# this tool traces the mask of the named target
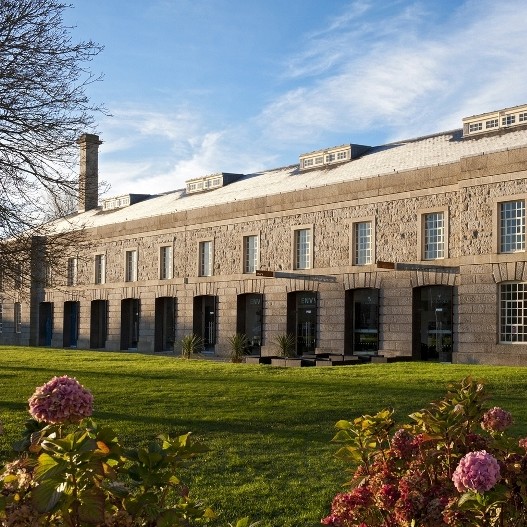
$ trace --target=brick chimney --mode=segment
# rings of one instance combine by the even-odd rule
[[[80,148],[79,194],[78,211],[84,212],[98,207],[98,148],[101,142],[98,135],[90,134],[84,134],[76,141]]]

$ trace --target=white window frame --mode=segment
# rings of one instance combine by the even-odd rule
[[[503,117],[502,118],[502,126],[508,126],[512,125],[516,123],[515,115],[508,115]]]
[[[444,259],[445,255],[445,215],[443,211],[436,211],[423,214],[422,216],[423,226],[423,260],[431,260]]]
[[[419,260],[430,261],[441,259],[445,259],[449,257],[449,247],[448,243],[449,237],[449,214],[448,207],[440,207],[421,209],[418,210],[418,238],[419,242],[418,255]],[[437,225],[437,220],[442,216],[441,225]],[[434,230],[435,230],[436,237],[431,237]]]
[[[213,266],[214,244],[213,240],[208,239],[198,241],[198,275],[203,277],[212,276],[213,272]]]
[[[526,318],[525,314],[527,311],[527,283],[523,282],[504,282],[499,284],[499,343],[504,344],[512,344],[514,343],[523,344],[527,343],[527,326],[524,322]]]
[[[499,119],[497,118],[492,118],[494,119],[487,120],[485,125],[486,129],[491,129],[500,127],[499,126]]]
[[[310,269],[313,267],[313,226],[310,225],[293,226],[293,241],[292,245],[293,251],[293,269],[297,270]]]
[[[78,259],[75,257],[70,257],[67,261],[67,286],[76,286],[78,281]]]
[[[22,325],[21,302],[15,302],[14,305],[14,319],[13,317],[14,325],[14,330],[16,334],[20,334],[21,333]]]
[[[351,264],[358,266],[369,265],[374,262],[374,249],[375,245],[374,224],[374,218],[370,217],[366,218],[360,218],[352,220],[351,229]]]
[[[523,197],[516,199],[509,199],[498,202],[497,211],[497,228],[498,252],[504,254],[510,254],[525,251],[525,243],[526,201]]]
[[[259,248],[260,244],[259,239],[259,234],[247,234],[243,236],[243,273],[248,274],[255,273],[259,266]]]
[[[173,278],[173,247],[170,245],[160,246],[159,253],[159,278],[162,280],[168,280]]]
[[[102,285],[106,283],[106,254],[102,253],[94,255],[94,283],[98,285]]]
[[[475,123],[470,123],[469,126],[469,132],[471,133],[479,131],[481,131],[483,126],[482,122],[477,122]]]
[[[136,282],[138,278],[138,249],[127,249],[125,252],[125,260],[124,264],[125,268],[125,282]]]

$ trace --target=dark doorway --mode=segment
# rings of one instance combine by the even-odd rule
[[[217,297],[212,295],[205,295],[194,297],[193,306],[193,332],[202,338],[205,352],[214,352],[214,348],[216,341],[216,309]]]
[[[379,347],[379,290],[375,288],[360,288],[345,291],[345,354],[352,355],[352,354],[369,356],[377,354]]]
[[[138,346],[139,336],[140,310],[140,300],[135,298],[130,298],[121,300],[121,344],[120,349],[125,350],[136,350]]]
[[[91,304],[90,331],[90,349],[104,349],[106,345],[107,334],[108,330],[108,302],[105,300],[93,300]]]
[[[305,291],[296,292],[288,293],[287,300],[287,333],[295,336],[297,355],[310,354],[315,352],[316,341],[317,303],[317,292]]]
[[[73,348],[77,347],[79,329],[79,325],[80,303],[77,301],[68,301],[64,303],[64,318],[63,341],[63,346],[66,348]]]
[[[263,304],[263,295],[258,293],[251,293],[238,295],[237,300],[237,333],[245,334],[249,342],[249,352],[255,354],[260,354],[261,349],[263,328],[262,324]]]
[[[176,299],[172,297],[160,297],[155,299],[155,336],[154,351],[158,352],[169,351],[174,351],[175,331],[175,312],[176,314],[175,303]]]
[[[52,341],[53,329],[53,303],[49,302],[41,302],[39,306],[39,329],[38,346],[51,346]]]
[[[420,360],[438,360],[442,362],[450,362],[452,358],[452,337],[453,315],[452,305],[453,301],[453,288],[449,286],[435,285],[437,286],[425,286],[414,289],[413,296],[413,357]]]

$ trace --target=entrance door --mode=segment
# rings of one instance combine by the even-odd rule
[[[205,352],[214,352],[214,348],[216,341],[216,296],[209,295],[200,296],[194,297],[193,314],[193,332],[202,338]]]
[[[138,346],[139,336],[140,308],[140,300],[135,298],[130,298],[121,300],[121,344],[120,349],[125,350],[136,350]]]
[[[453,288],[449,286],[441,286],[425,286],[414,289],[413,296],[413,357],[422,360],[438,360],[444,362],[452,361],[452,335],[453,317],[452,310]]]
[[[79,322],[80,303],[76,301],[68,301],[64,303],[64,318],[63,341],[63,346],[73,348],[77,347]]]
[[[296,344],[296,351],[297,355],[301,355],[315,352],[316,342],[317,301],[317,297],[315,292],[307,291],[296,292],[288,293],[287,307],[288,309],[287,332],[291,333],[295,336]]]
[[[259,354],[261,349],[262,335],[263,331],[262,326],[263,295],[258,293],[251,293],[238,295],[237,300],[237,332],[246,335],[249,341],[250,353]]]
[[[39,329],[38,346],[51,346],[53,329],[53,303],[49,302],[41,302],[39,306]]]
[[[91,304],[90,331],[90,349],[101,349],[105,348],[107,336],[108,314],[108,302],[105,300],[93,300]]]
[[[155,336],[154,351],[158,352],[174,350],[175,332],[175,298],[171,297],[160,297],[155,299]]]
[[[360,288],[345,291],[345,354],[365,355],[369,356],[377,354],[379,347],[379,290],[375,288]]]

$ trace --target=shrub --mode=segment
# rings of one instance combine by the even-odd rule
[[[275,340],[275,345],[279,351],[279,355],[283,357],[292,357],[296,356],[296,340],[294,334],[283,334],[277,336]]]
[[[192,355],[199,353],[203,350],[204,344],[203,339],[198,335],[194,334],[190,334],[185,336],[181,339],[181,356],[186,359],[190,359]]]
[[[495,407],[485,412],[483,405],[487,397],[482,384],[467,377],[458,384],[450,386],[445,397],[410,415],[411,423],[396,428],[392,410],[384,410],[372,416],[365,415],[352,421],[338,421],[335,441],[343,444],[336,454],[351,465],[352,479],[346,484],[350,489],[335,496],[330,513],[321,523],[332,527],[496,527],[500,526],[514,527],[527,526],[527,438],[518,440],[508,436],[505,432],[512,422],[512,416],[503,409]]]
[[[232,362],[241,362],[243,356],[247,353],[247,349],[249,344],[249,339],[245,334],[237,333],[228,338],[228,340],[230,347],[230,358]]]
[[[115,433],[110,428],[100,428],[87,416],[91,415],[93,399],[90,392],[74,379],[65,376],[55,378],[37,389],[29,401],[31,414],[38,419],[29,419],[23,439],[14,446],[20,457],[6,465],[0,477],[0,514],[2,525],[17,527],[27,526],[108,527],[187,527],[200,524],[215,516],[212,511],[190,497],[188,487],[179,479],[178,470],[205,449],[194,442],[189,433],[173,438],[163,434],[145,448],[127,449],[122,446]]]

